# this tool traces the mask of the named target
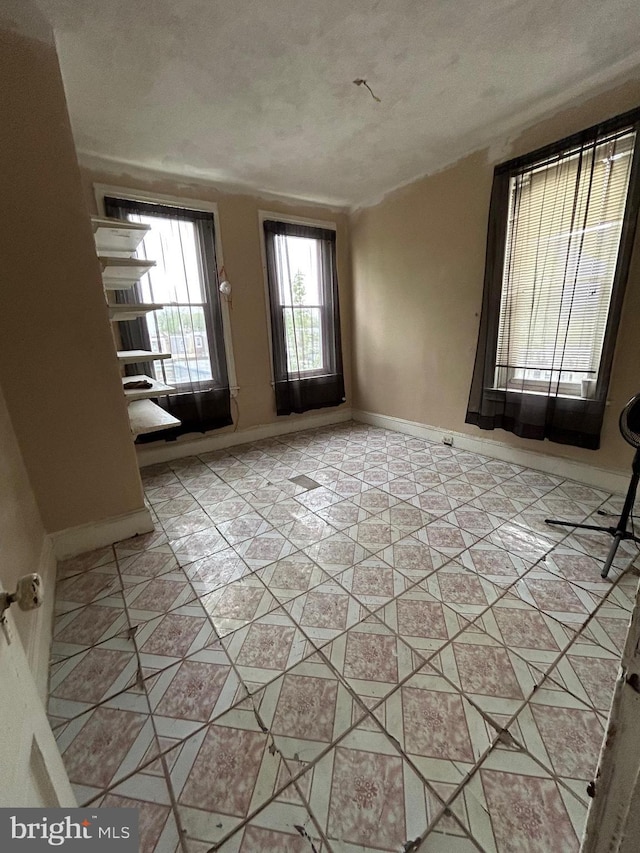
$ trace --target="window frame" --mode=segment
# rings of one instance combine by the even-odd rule
[[[129,201],[178,207],[190,210],[209,213],[213,214],[215,248],[218,271],[224,268],[224,262],[218,206],[215,202],[199,200],[100,183],[95,183],[94,188],[94,195],[99,215],[104,216],[105,212],[104,200],[105,196],[119,198]],[[228,298],[220,294],[220,302],[223,330],[224,349],[231,397],[236,397],[239,389],[237,382],[232,336],[231,321]]]
[[[594,134],[601,131],[612,137],[625,129],[636,133],[627,192],[623,223],[633,214],[631,210],[640,188],[633,185],[640,182],[640,175],[633,173],[640,157],[640,108],[622,114],[529,153],[498,165],[494,171],[494,190],[496,178],[500,176],[508,181],[509,205],[500,226],[498,243],[503,265],[506,259],[508,233],[510,228],[511,192],[511,181],[525,170],[550,163],[559,155],[564,155],[579,147]],[[626,256],[627,268],[633,251],[633,240],[629,241],[628,229],[623,225],[617,256],[603,339],[594,386],[588,396],[583,396],[581,390],[576,394],[577,383],[559,383],[556,393],[548,393],[546,380],[528,380],[526,386],[522,388],[522,380],[516,380],[521,387],[514,387],[509,384],[514,370],[505,368],[509,373],[504,384],[498,385],[495,379],[499,369],[496,363],[499,337],[500,311],[498,307],[495,327],[492,332],[492,383],[485,385],[485,392],[490,399],[499,400],[510,394],[515,394],[550,397],[559,397],[577,401],[591,399],[601,387],[602,377],[602,363],[606,342],[612,333],[616,337],[623,296],[618,295],[617,281]],[[502,270],[501,287],[505,284]]]
[[[533,394],[545,396],[558,396],[579,399],[589,399],[599,378],[603,355],[604,342],[609,326],[616,272],[622,247],[622,227],[616,255],[616,262],[608,301],[600,351],[597,360],[589,371],[566,369],[560,373],[584,373],[583,380],[568,381],[561,378],[527,378],[518,374],[537,369],[541,372],[558,373],[556,370],[528,366],[516,367],[496,364],[502,317],[502,303],[498,312],[495,341],[494,368],[494,379],[490,391],[497,395],[504,393]],[[529,173],[553,168],[556,158],[572,157],[572,151],[579,152],[580,148],[575,142],[575,137],[570,137],[563,148],[562,140],[552,146],[556,149],[553,155],[546,154],[535,161],[536,151],[520,160],[522,164],[507,171],[509,184],[508,191],[509,200],[507,213],[502,224],[503,266],[501,286],[503,294],[506,280],[509,237],[517,216],[513,211],[518,184],[523,182],[523,176]],[[632,179],[631,168],[635,149],[640,143],[640,137],[633,125],[628,125],[628,131],[635,134],[634,146],[629,153],[631,158],[629,180],[624,199],[625,207],[629,199]],[[625,131],[624,123],[620,128],[611,131],[612,139]],[[582,393],[584,380],[591,380],[588,393]],[[547,152],[548,147],[539,151]]]
[[[269,349],[270,379],[272,388],[276,385],[273,353],[273,338],[271,324],[270,295],[267,266],[266,244],[263,225],[266,220],[308,226],[333,231],[337,234],[337,223],[327,220],[318,220],[263,210],[258,210],[258,226],[260,238],[261,261],[263,273],[264,294],[265,302],[264,306],[267,329]],[[326,323],[324,315],[326,307],[323,303],[320,307],[321,316],[323,367],[320,369],[296,372],[295,376],[301,379],[314,378],[328,375],[327,368],[328,361],[326,336],[325,331]]]

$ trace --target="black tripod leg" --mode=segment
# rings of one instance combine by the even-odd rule
[[[616,528],[607,528],[600,525],[590,525],[552,519],[544,519],[546,524],[571,527],[577,529],[582,529],[591,530],[599,532],[612,533]]]
[[[620,542],[624,539],[635,537],[627,532],[627,524],[633,509],[637,490],[640,479],[640,448],[638,448],[635,453],[632,465],[632,475],[621,515],[615,530],[613,542],[601,574],[604,579],[606,577],[612,564]]]
[[[601,578],[606,578],[615,557],[619,545],[623,537],[623,533],[620,531],[616,533],[603,568],[601,574]]]

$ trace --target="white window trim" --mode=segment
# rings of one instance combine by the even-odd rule
[[[273,362],[273,351],[271,321],[270,298],[267,268],[266,249],[263,224],[265,220],[269,220],[320,228],[331,230],[337,233],[337,225],[334,221],[322,220],[317,220],[271,211],[258,210],[258,224],[264,287],[265,309],[269,349],[269,360],[271,376],[271,387],[275,388],[275,374]],[[323,375],[316,371],[309,372],[308,376]]]
[[[197,200],[104,184],[96,183],[93,188],[99,215],[105,216],[104,197],[109,196],[134,201],[168,205],[196,211],[212,212],[214,220],[214,226],[216,261],[219,270],[224,267],[224,263],[218,207],[215,202]],[[233,347],[229,299],[222,294],[220,299],[225,353],[230,391],[231,397],[236,397],[239,390],[237,380]]]

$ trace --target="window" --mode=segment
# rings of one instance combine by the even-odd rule
[[[528,438],[544,438],[594,448],[598,446],[617,330],[634,237],[639,193],[637,136],[640,129],[640,111],[633,111],[528,155],[496,167],[490,209],[482,316],[467,421],[486,429],[503,428]]]
[[[147,374],[175,388],[176,394],[161,398],[160,404],[183,422],[183,427],[175,432],[203,431],[231,423],[229,394],[221,306],[218,292],[213,213],[112,197],[105,197],[105,210],[108,215],[148,224],[151,228],[138,248],[136,256],[155,261],[156,265],[137,284],[133,293],[123,292],[117,294],[118,300],[162,304],[162,309],[147,313],[142,319],[119,324],[123,348],[171,352],[171,358],[130,366],[127,372]],[[163,433],[150,435],[152,441]]]
[[[551,160],[524,167],[510,176],[509,203],[496,360],[495,387],[585,396],[597,381],[619,248],[635,138],[635,132],[622,132],[586,149],[569,150]]]
[[[169,211],[164,217],[133,213],[128,216],[130,220],[150,225],[152,230],[147,234],[137,252],[137,256],[156,261],[156,266],[140,281],[140,295],[143,302],[164,304],[162,309],[145,315],[145,321],[152,351],[172,352],[172,359],[152,363],[151,368],[157,378],[176,386],[186,383],[196,383],[204,387],[214,384],[210,342],[212,335],[207,329],[207,299],[200,251],[194,222],[172,218]]]
[[[334,230],[292,222],[263,219],[275,390],[278,415],[339,404],[344,401],[338,290],[336,264],[336,235]]]

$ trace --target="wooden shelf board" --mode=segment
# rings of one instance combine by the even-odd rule
[[[128,407],[131,430],[134,436],[159,431],[170,428],[179,426],[181,422],[163,409],[148,399],[135,401],[130,403]]]
[[[121,364],[140,363],[149,362],[159,360],[168,359],[172,357],[172,354],[168,352],[155,352],[143,350],[127,350],[123,351],[118,351],[117,354],[118,359]]]
[[[132,287],[151,269],[156,265],[154,261],[132,258],[115,257],[99,255],[99,260],[102,267],[102,278],[105,289],[123,289]]]
[[[130,290],[134,287],[138,280],[137,278],[131,280],[115,279],[105,280],[103,276],[103,287],[105,291]]]
[[[114,218],[98,217],[92,217],[92,223],[96,245],[99,253],[114,254],[121,256],[131,255],[136,249],[146,234],[150,230],[150,226],[140,223],[135,223]]]
[[[146,381],[152,383],[152,388],[140,388],[124,389],[124,394],[128,401],[133,401],[146,399],[161,396],[171,392],[176,389],[146,375],[135,375],[122,377],[123,388],[125,383],[135,381]]]
[[[141,317],[150,312],[164,308],[162,304],[145,303],[127,304],[114,304],[108,303],[110,318],[113,322],[127,321]]]

